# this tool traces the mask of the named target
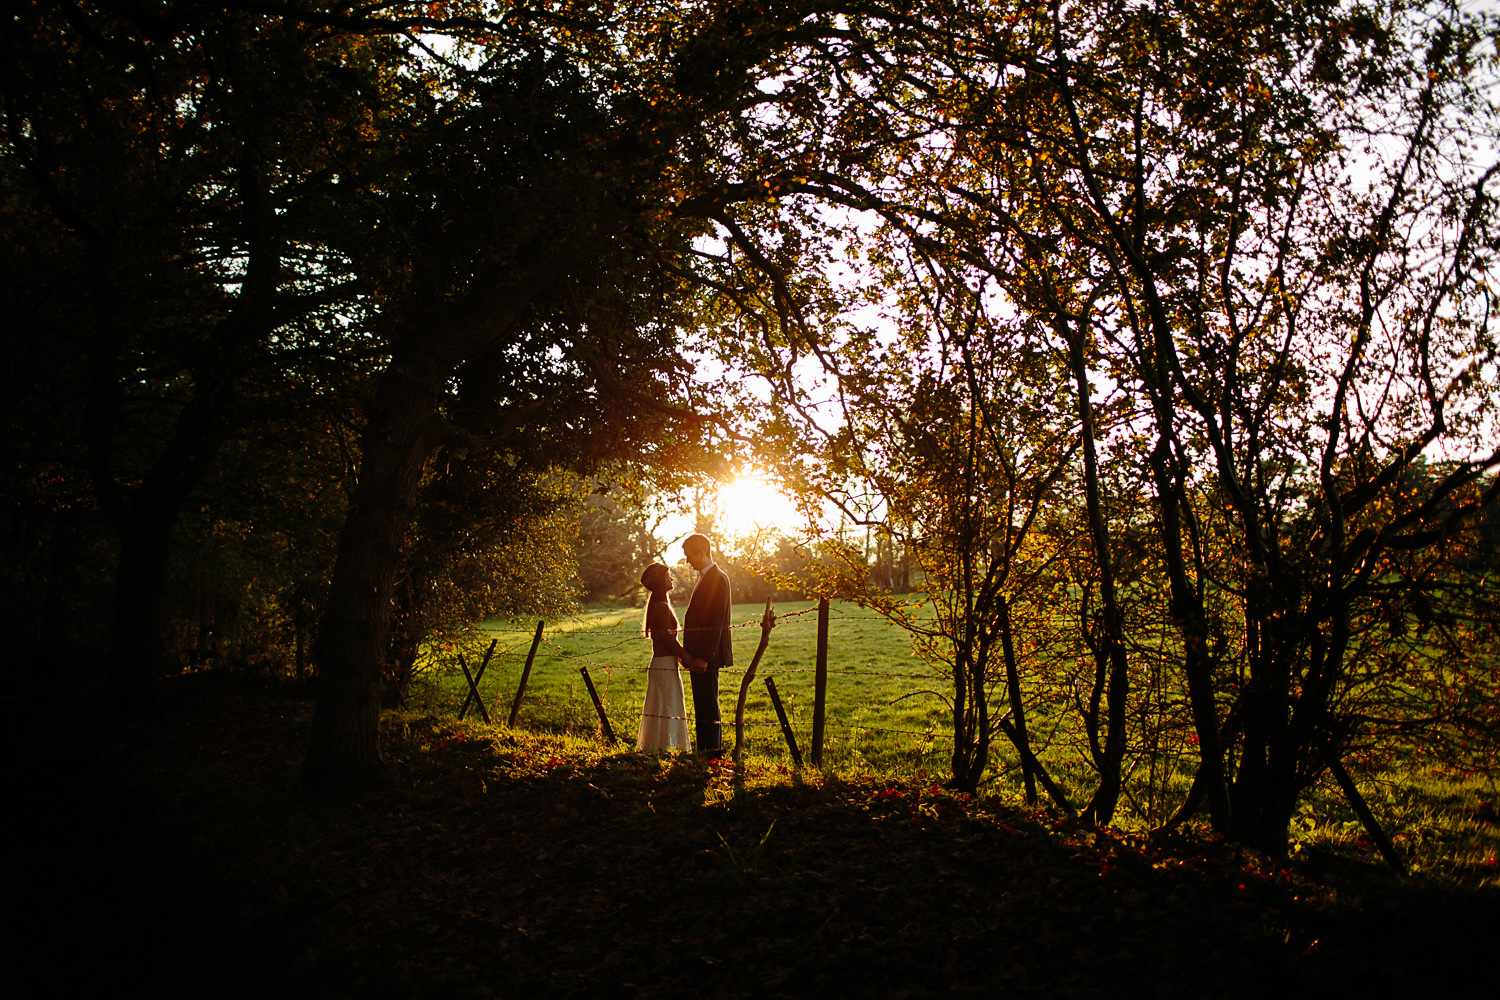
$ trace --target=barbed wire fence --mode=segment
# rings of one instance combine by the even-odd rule
[[[777,627],[809,615],[819,616],[815,667],[778,665],[756,673],[766,681],[772,707],[782,716],[785,710],[775,690],[775,677],[813,674],[814,694],[810,720],[802,693],[792,695],[787,727],[779,718],[751,718],[751,705],[763,713],[767,705],[757,696],[746,709],[745,729],[783,729],[791,756],[799,759],[798,744],[810,747],[813,766],[820,766],[829,731],[841,735],[846,745],[877,738],[914,738],[931,747],[937,741],[951,742],[952,735],[932,725],[919,729],[865,723],[848,711],[871,707],[876,699],[854,697],[844,684],[829,698],[828,680],[839,682],[865,677],[901,681],[946,682],[935,673],[869,669],[843,664],[830,671],[830,624],[863,621],[890,622],[883,615],[851,614],[824,600],[800,610],[775,613]],[[501,661],[530,646],[512,705],[509,724],[515,725],[528,693],[530,674],[539,654],[552,670],[559,662],[579,671],[597,713],[601,734],[615,740],[613,721],[635,724],[644,717],[682,723],[693,732],[693,701],[690,693],[685,699],[685,715],[662,715],[644,711],[642,706],[604,705],[610,694],[608,679],[601,699],[589,670],[602,671],[606,678],[650,670],[649,658],[641,656],[642,633],[639,625],[596,625],[584,619],[562,619],[549,628],[541,621],[533,628],[484,628],[482,634],[490,640],[490,654],[502,640],[509,640]],[[449,657],[460,665],[469,687],[460,716],[476,698],[483,702],[480,687],[489,653],[474,677],[460,651]],[[721,705],[727,692],[731,705],[720,727],[733,730],[737,682],[720,691]],[[913,686],[888,702],[887,706],[916,695],[937,693],[929,688]],[[568,648],[569,635],[587,636],[591,647],[585,651]],[[493,685],[490,697],[498,710],[507,685],[502,681]],[[747,667],[720,667],[720,676],[742,678]],[[729,626],[737,632],[762,629],[758,619]],[[831,718],[827,711],[830,699],[844,710]],[[601,637],[619,635],[616,641],[595,645]],[[777,643],[774,629],[769,642]],[[642,694],[631,687],[633,697]],[[618,742],[634,743],[633,737]]]

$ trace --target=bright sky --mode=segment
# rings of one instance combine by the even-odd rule
[[[793,500],[770,479],[758,471],[748,470],[722,485],[715,495],[705,498],[703,502],[704,514],[714,514],[716,527],[714,542],[731,550],[760,532],[777,532],[796,538],[806,534],[804,523]],[[692,509],[670,511],[656,532],[666,544],[668,560],[680,556],[680,543],[695,528],[695,515]]]

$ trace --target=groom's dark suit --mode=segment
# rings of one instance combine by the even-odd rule
[[[721,749],[721,719],[718,694],[718,674],[721,667],[733,665],[730,625],[731,601],[728,576],[714,563],[704,569],[690,599],[685,618],[682,643],[685,649],[693,658],[706,660],[708,667],[703,673],[690,673],[695,713],[698,753],[717,757]]]

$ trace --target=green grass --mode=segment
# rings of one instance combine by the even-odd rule
[[[843,776],[866,774],[939,782],[946,778],[951,748],[949,708],[934,692],[947,694],[950,684],[913,656],[906,633],[852,604],[836,600],[831,605],[824,771]],[[587,666],[618,737],[634,744],[651,646],[640,634],[640,608],[605,607],[546,625],[517,725],[530,731],[594,740],[599,724],[578,669]],[[1496,789],[1480,779],[1437,775],[1409,767],[1360,782],[1364,794],[1414,870],[1468,884],[1500,883],[1500,828],[1496,821]],[[817,603],[805,601],[775,605],[779,620],[747,698],[747,752],[754,767],[780,774],[791,764],[763,679],[774,677],[805,758],[810,751],[816,653]],[[1294,852],[1318,848],[1379,863],[1378,855],[1332,781],[1308,794],[1290,830]],[[497,649],[480,685],[495,724],[506,722],[536,622],[481,622],[478,646],[463,649],[472,670],[493,638]],[[1028,722],[1044,763],[1078,806],[1086,801],[1097,780],[1071,727],[1074,719],[1061,705],[1028,707]],[[1188,790],[1192,762],[1185,761],[1153,790],[1145,764],[1132,774],[1114,822],[1124,830],[1141,832],[1159,823]],[[455,649],[432,652],[429,670],[411,692],[410,707],[418,712],[456,713],[467,691]],[[762,606],[746,604],[734,607],[736,668],[721,674],[720,700],[729,748],[741,673],[753,657]],[[993,746],[990,792],[1018,801],[1023,791],[1014,750],[1001,738]]]
[[[831,608],[824,764],[832,770],[867,769],[900,774],[943,770],[951,749],[946,733],[950,716],[946,703],[928,691],[945,692],[949,684],[911,654],[906,633],[852,604],[834,600]],[[578,668],[587,666],[617,735],[634,742],[651,646],[640,634],[640,608],[599,608],[547,626],[532,671],[519,723],[529,727],[561,733],[594,733],[598,722]],[[746,699],[747,747],[774,760],[788,758],[764,680],[773,677],[805,757],[810,747],[814,698],[817,624],[816,602],[802,601],[775,605],[779,620]],[[481,622],[481,636],[498,640],[495,655],[480,685],[492,714],[505,721],[532,639],[534,623],[498,621]],[[732,744],[734,710],[744,669],[750,664],[760,633],[758,623],[764,605],[735,605],[735,667],[720,674],[720,699],[728,746]],[[457,710],[467,689],[454,651],[437,652],[428,682],[412,691],[412,706],[424,710]],[[478,656],[465,650],[471,669]]]
[[[1374,780],[1360,780],[1361,792],[1413,872],[1470,885],[1500,885],[1500,799],[1492,782],[1470,776],[1437,774],[1410,766],[1383,774]],[[1332,779],[1328,779],[1305,796],[1291,830],[1293,854],[1320,848],[1339,854],[1375,861],[1377,856],[1368,836]]]

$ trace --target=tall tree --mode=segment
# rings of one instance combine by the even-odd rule
[[[8,15],[0,42],[8,215],[30,215],[47,239],[27,242],[26,273],[48,275],[44,294],[10,285],[6,308],[16,334],[53,347],[57,359],[35,371],[34,389],[70,414],[58,425],[56,449],[87,472],[93,496],[118,534],[110,682],[116,698],[134,702],[148,696],[161,669],[163,597],[173,537],[189,499],[211,473],[227,440],[270,413],[284,412],[329,374],[310,360],[340,356],[346,327],[338,312],[355,308],[356,293],[344,261],[330,249],[326,227],[340,224],[329,200],[344,193],[339,170],[366,153],[367,93],[379,90],[386,50],[378,43],[308,29],[295,22],[185,5],[153,10],[126,5],[30,3]]]
[[[515,10],[467,35],[477,67],[443,66],[439,100],[412,103],[398,156],[405,186],[369,199],[368,212],[381,220],[359,260],[376,294],[377,331],[389,359],[371,394],[361,441],[361,470],[340,542],[318,654],[321,683],[304,780],[333,788],[377,771],[379,680],[387,649],[393,588],[418,483],[434,449],[540,446],[557,462],[586,462],[591,441],[639,459],[700,450],[703,422],[676,350],[696,281],[692,240],[734,203],[768,196],[754,176],[760,147],[798,139],[759,110],[777,99],[754,84],[775,74],[803,16],[795,4],[765,12],[747,3],[621,7],[610,3],[551,3]]]
[[[1498,495],[1475,489],[1500,462],[1492,441],[1494,337],[1488,281],[1495,226],[1491,22],[1453,7],[1381,3],[1136,4],[1107,2],[1086,5],[930,4],[910,13],[868,9],[829,59],[818,122],[837,121],[828,156],[813,168],[785,172],[785,190],[870,212],[918,253],[995,285],[1039,333],[1037,344],[1074,376],[1080,403],[1087,380],[1101,379],[1138,406],[1101,445],[1099,469],[1083,468],[1086,482],[1108,476],[1107,460],[1147,469],[1155,538],[1146,554],[1168,586],[1172,643],[1197,742],[1198,782],[1218,830],[1277,854],[1285,850],[1287,822],[1299,794],[1338,759],[1349,738],[1385,725],[1352,706],[1376,679],[1360,668],[1352,641],[1385,593],[1422,591],[1454,572],[1433,570],[1419,581],[1397,566],[1413,552],[1438,556]],[[1135,540],[1105,531],[1090,517],[1101,579]],[[1449,455],[1443,476],[1415,489],[1407,473],[1424,452]],[[796,363],[794,344],[766,368],[772,383],[797,396],[780,373]],[[1105,629],[1111,692],[1122,646],[1118,623]],[[1086,404],[1076,425],[1083,445],[1090,439]],[[1411,704],[1406,722],[1439,717]]]
[[[1074,808],[1036,758],[1030,744],[1018,651],[1044,640],[1030,624],[1058,613],[1053,592],[1069,534],[1050,522],[1063,494],[1076,487],[1070,468],[1077,449],[1069,410],[1055,405],[1069,390],[1013,319],[996,313],[994,297],[888,245],[870,256],[882,264],[880,288],[899,309],[898,331],[892,339],[843,344],[840,353],[840,428],[830,441],[820,442],[814,428],[802,424],[800,449],[820,459],[800,473],[799,484],[832,502],[842,519],[900,543],[921,568],[925,600],[917,603],[890,595],[873,576],[862,547],[830,546],[828,551],[843,558],[829,583],[910,631],[917,653],[949,677],[954,737],[952,784],[971,792],[986,778],[993,737],[1001,732],[1015,745],[1031,799],[1037,779],[1065,810]],[[1023,406],[1013,406],[1016,385],[1026,386]]]

